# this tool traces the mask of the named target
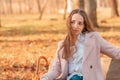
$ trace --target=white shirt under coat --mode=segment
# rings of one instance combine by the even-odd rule
[[[73,56],[74,57],[69,58],[69,72],[70,74],[75,73],[77,73],[82,76],[82,69],[81,71],[82,67],[82,61],[83,55],[84,51],[83,53],[84,49],[84,45],[85,35],[81,33],[78,37],[77,41],[76,41],[75,45],[77,49]]]

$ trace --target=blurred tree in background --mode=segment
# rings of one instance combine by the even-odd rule
[[[67,7],[67,1],[69,0],[65,0],[65,5],[64,10],[63,19],[66,19]]]
[[[79,0],[79,7],[80,9],[84,9],[86,11],[92,22],[95,27],[98,27],[97,20],[97,15],[96,11],[97,5],[96,0]],[[94,4],[94,5],[93,6],[93,4]]]
[[[73,9],[78,8],[85,9],[93,22],[95,26],[97,26],[97,22],[96,24],[97,18],[96,19],[97,14],[97,10],[103,9],[107,9],[110,8],[111,10],[111,16],[117,16],[119,15],[118,10],[120,6],[119,7],[120,1],[120,0],[109,0],[111,1],[107,0],[0,0],[1,10],[0,14],[4,15],[13,14],[11,15],[22,14],[39,14],[39,19],[42,19],[42,16],[45,14],[50,14],[48,15],[55,14],[63,14],[63,19],[67,18],[66,17],[66,14],[70,12]]]
[[[98,27],[97,22],[97,16],[96,9],[97,7],[96,0],[85,0],[85,9],[92,22],[95,27]]]
[[[38,6],[38,10],[40,15],[39,18],[41,20],[44,12],[48,1],[45,0],[43,1],[43,0],[37,0],[37,6]],[[44,2],[45,1],[45,2]]]
[[[118,7],[117,0],[110,0],[111,6],[111,17],[115,17],[119,16],[118,9]]]
[[[0,27],[2,27],[1,22],[1,17],[0,20]]]
[[[79,2],[79,8],[84,10],[85,4],[84,0],[78,0]]]
[[[9,0],[8,4],[9,2],[9,6],[10,10],[9,8],[11,14],[13,14],[12,2],[12,0]]]

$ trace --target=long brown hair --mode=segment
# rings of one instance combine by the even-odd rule
[[[76,38],[74,36],[72,32],[71,21],[72,16],[77,13],[78,14],[79,14],[83,17],[84,21],[84,28],[82,32],[82,33],[93,32],[94,30],[93,26],[89,18],[84,10],[76,9],[72,11],[69,15],[67,19],[67,23],[66,21],[67,25],[66,23],[67,27],[67,35],[64,40],[62,48],[63,48],[63,52],[62,57],[67,60],[71,55],[70,47],[74,45],[75,45]]]

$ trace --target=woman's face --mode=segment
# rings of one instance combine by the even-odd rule
[[[80,14],[76,13],[75,15],[74,13],[71,19],[71,22],[70,22],[72,29],[72,33],[76,36],[77,36],[83,31],[84,27],[84,20],[82,16]]]

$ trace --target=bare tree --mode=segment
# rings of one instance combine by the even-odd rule
[[[26,0],[25,4],[26,2],[26,8],[27,12],[31,13],[32,11],[33,4],[32,6],[33,2],[33,0]]]
[[[64,10],[63,19],[66,19],[67,7],[67,0],[65,0],[65,5]]]
[[[5,9],[3,4],[3,0],[0,0],[0,12],[1,14],[5,14]]]
[[[2,27],[1,20],[1,7],[0,10],[0,27]]]
[[[39,19],[41,20],[46,7],[48,1],[47,0],[44,4],[42,3],[41,2],[40,0],[37,0],[37,4],[39,13],[40,14]],[[43,6],[41,6],[42,4],[43,4]]]
[[[0,20],[0,27],[2,27],[1,21],[1,17]]]
[[[85,9],[92,22],[95,27],[98,27],[97,20],[96,8],[97,4],[96,5],[96,0],[85,0]]]
[[[10,13],[13,14],[12,4],[12,0],[9,0],[9,3]]]
[[[21,0],[19,0],[18,3],[19,9],[19,13],[22,14],[22,4]]]
[[[119,16],[118,9],[117,0],[110,0],[111,6],[111,17],[115,17]]]
[[[56,5],[57,9],[57,13],[59,9],[59,0],[56,0],[56,3],[57,7]]]
[[[2,27],[1,20],[2,8],[0,6],[0,27]],[[1,5],[1,0],[0,3]]]
[[[85,8],[84,4],[84,0],[78,0],[79,2],[79,8],[84,10],[84,6]]]

